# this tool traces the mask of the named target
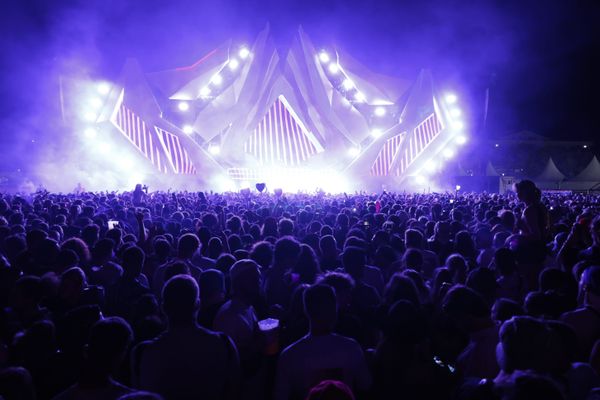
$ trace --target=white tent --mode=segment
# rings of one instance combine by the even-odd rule
[[[560,187],[560,183],[565,179],[565,175],[558,169],[554,162],[552,158],[550,157],[547,162],[545,167],[541,174],[536,177],[535,181],[539,187],[544,188],[551,189],[555,189]]]
[[[600,182],[600,163],[595,155],[585,169],[572,179],[572,181],[583,182]]]
[[[500,175],[492,164],[489,160],[486,166],[485,173],[486,176],[500,176]]]

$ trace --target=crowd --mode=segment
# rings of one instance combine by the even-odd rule
[[[600,400],[600,196],[581,194],[543,194],[529,181],[520,181],[514,195],[445,193],[435,194],[379,193],[327,194],[147,192],[139,184],[133,192],[60,194],[41,192],[30,195],[0,194],[0,397],[6,399],[436,399],[546,399]]]

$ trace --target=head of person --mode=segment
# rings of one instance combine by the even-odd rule
[[[260,295],[260,268],[255,261],[248,259],[244,259],[235,262],[230,269],[229,273],[231,281],[231,291],[232,297],[241,299],[249,303],[254,302]]]
[[[311,332],[315,334],[326,334],[331,333],[335,325],[337,318],[337,301],[335,291],[331,286],[321,284],[317,284],[306,289],[303,296],[303,301],[305,314],[310,322]]]
[[[194,323],[200,303],[199,296],[199,289],[195,279],[188,275],[176,275],[168,280],[165,284],[162,291],[162,306],[163,310],[166,315],[171,326],[185,325]]]
[[[443,311],[451,318],[463,329],[468,332],[473,332],[489,321],[491,323],[491,315],[489,306],[483,297],[473,289],[462,285],[456,285],[449,290],[443,299],[442,306]]]
[[[223,273],[221,271],[214,269],[209,269],[203,271],[200,275],[198,282],[199,283],[200,295],[203,303],[220,301],[224,299],[226,291],[225,286],[225,281]]]
[[[133,333],[131,328],[125,320],[119,317],[108,317],[97,322],[92,326],[87,349],[87,355],[89,364],[93,369],[96,374],[105,375],[109,375],[119,367],[126,355],[133,338]]]
[[[309,284],[313,284],[320,273],[320,268],[318,260],[313,248],[306,244],[301,244],[301,250],[296,264],[293,268],[292,271],[299,274],[301,282]]]
[[[276,268],[280,268],[284,269],[291,268],[295,265],[300,254],[300,244],[297,240],[290,236],[284,236],[277,240],[275,244],[274,252],[273,257],[273,266]]]
[[[352,298],[352,291],[355,285],[354,281],[350,275],[345,273],[331,271],[333,272],[328,272],[318,280],[318,284],[324,284],[332,287],[335,291],[339,310],[346,310],[350,306]]]
[[[353,394],[351,389],[344,383],[340,381],[329,380],[325,380],[320,383],[311,389],[306,399],[307,400],[354,400],[355,398]]]
[[[590,225],[590,231],[594,246],[600,246],[600,215],[597,215],[592,221]]]
[[[293,235],[294,233],[294,224],[292,220],[288,218],[283,218],[279,220],[278,225],[278,233],[280,237],[289,236]]]
[[[329,259],[336,258],[338,255],[337,243],[335,237],[332,235],[322,235],[319,241],[319,246],[321,253],[323,257]]]
[[[266,241],[261,241],[254,244],[250,252],[250,259],[254,260],[260,267],[265,269],[269,267],[273,260],[273,245]]]
[[[192,233],[186,233],[180,237],[177,244],[178,254],[179,258],[186,259],[191,259],[194,255],[200,248],[200,241],[196,235]]]
[[[423,245],[423,234],[419,231],[415,229],[408,229],[405,233],[405,240],[406,248],[412,248],[421,249]]]
[[[501,299],[496,300],[492,308],[491,312],[492,318],[497,324],[501,324],[506,321],[516,316],[524,315],[524,311],[522,306],[518,303],[516,301],[504,298],[499,298]]]
[[[541,200],[541,191],[536,186],[534,182],[529,180],[523,180],[516,183],[515,188],[517,195],[518,199],[526,204],[531,204]]]
[[[145,259],[145,254],[142,249],[134,245],[127,248],[123,253],[123,261],[122,265],[125,279],[130,279],[138,277],[141,274]]]
[[[584,304],[595,308],[596,309],[600,310],[600,266],[591,266],[583,271],[580,280],[579,287],[580,297],[583,301]]]
[[[498,364],[503,371],[507,373],[511,373],[517,370],[524,370],[545,371],[546,348],[548,336],[548,332],[544,323],[540,320],[527,316],[518,316],[510,319],[503,323],[499,331],[500,340],[497,346],[497,360]]]
[[[341,259],[343,268],[353,279],[357,280],[361,280],[363,279],[366,262],[366,253],[364,249],[360,247],[350,246],[344,249]]]

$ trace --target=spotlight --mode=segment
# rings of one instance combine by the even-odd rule
[[[99,83],[96,88],[98,93],[102,95],[107,95],[110,91],[110,85],[104,82],[103,83]]]
[[[456,108],[454,108],[450,110],[450,115],[455,118],[460,117],[462,113],[460,109]]]
[[[250,55],[250,51],[245,47],[242,47],[239,51],[239,57],[242,59],[246,59]]]
[[[130,158],[126,157],[124,157],[120,159],[120,165],[122,169],[127,170],[131,169],[132,168],[134,163],[133,162]]]
[[[339,71],[339,65],[336,63],[331,63],[328,68],[329,72],[333,74],[337,74]]]
[[[91,106],[95,109],[97,109],[101,108],[103,103],[101,99],[96,97],[93,97],[90,102]]]
[[[351,157],[357,157],[360,153],[360,149],[357,147],[353,147],[348,150],[348,155]]]
[[[493,146],[496,148],[499,148],[500,146],[501,145],[497,143]]]
[[[182,129],[184,133],[188,135],[192,134],[194,130],[192,126],[190,125],[184,125]]]
[[[107,154],[111,151],[111,147],[109,143],[105,142],[101,142],[97,144],[96,148],[100,154]]]
[[[403,120],[400,116],[398,119],[398,124],[402,124]]]
[[[97,136],[97,132],[96,129],[92,128],[93,127],[89,127],[84,130],[84,135],[89,138],[91,139],[96,137]]]
[[[583,149],[587,149],[588,147],[587,143],[586,145],[585,143],[583,146]]]
[[[330,60],[330,58],[328,54],[324,51],[321,51],[319,55],[319,60],[323,63],[328,63]]]
[[[364,102],[366,100],[364,94],[362,92],[358,91],[357,91],[354,96],[354,100],[357,102]]]
[[[237,59],[233,58],[228,63],[228,65],[229,69],[233,71],[237,69],[239,65],[239,61]]]
[[[463,135],[458,135],[455,140],[457,144],[462,145],[466,143],[467,141],[467,137]]]
[[[462,190],[461,189],[461,185],[458,185],[458,183],[455,187],[456,191]]]
[[[434,172],[437,166],[434,160],[428,160],[425,164],[424,168],[429,172]]]
[[[374,110],[374,114],[379,117],[383,117],[386,113],[386,109],[383,107],[376,107]]]
[[[420,185],[424,185],[427,181],[425,177],[421,175],[416,175],[415,178],[415,182]]]
[[[382,136],[383,133],[381,129],[376,128],[372,130],[371,131],[371,136],[376,139]]]
[[[83,117],[86,121],[93,122],[97,119],[97,115],[93,112],[92,111],[88,111],[83,114]]]
[[[456,103],[458,99],[456,95],[452,93],[450,93],[445,96],[445,100],[448,104],[452,104]]]
[[[183,112],[188,111],[189,109],[189,104],[187,102],[183,101],[182,101],[178,103],[178,109]]]
[[[448,148],[443,151],[443,156],[448,159],[454,157],[455,153],[454,149]]]
[[[353,88],[354,87],[354,83],[348,78],[346,78],[345,80],[344,78],[343,85],[342,83],[344,89],[349,90]]]
[[[464,123],[461,121],[455,121],[453,124],[453,128],[456,130],[460,130],[464,128]]]
[[[209,153],[213,155],[217,155],[220,154],[220,146],[215,144],[210,144],[208,148]]]
[[[206,97],[210,95],[211,93],[211,89],[208,87],[204,87],[200,89],[199,93],[201,97]]]
[[[216,85],[220,85],[222,83],[223,79],[221,75],[217,73],[212,77],[211,82],[212,83]]]

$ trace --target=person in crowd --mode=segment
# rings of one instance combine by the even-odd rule
[[[559,391],[565,399],[585,399],[596,385],[600,365],[600,251],[600,196],[593,194],[539,192],[530,181],[517,184],[517,195],[478,193],[366,193],[328,194],[286,193],[146,192],[135,200],[132,192],[99,192],[15,194],[0,192],[0,395],[9,398],[103,395],[110,398],[270,398],[272,393],[282,398],[438,398],[532,398],[536,390],[551,399]]]
[[[191,399],[236,399],[239,393],[240,369],[238,353],[233,341],[227,335],[216,333],[197,325],[197,313],[199,306],[199,290],[195,279],[187,275],[177,275],[169,280],[164,287],[162,297],[162,306],[168,320],[168,329],[161,335],[150,341],[140,343],[132,352],[132,374],[134,387],[159,394],[168,399],[174,398]]]
[[[304,307],[310,326],[309,334],[284,350],[280,356],[278,363],[274,395],[275,400],[294,399],[304,399],[312,387],[325,380],[338,380],[345,383],[356,393],[365,393],[370,389],[371,378],[363,351],[359,344],[353,340],[333,333],[337,315],[337,302],[334,289],[326,285],[321,284],[308,288],[304,293]]]

